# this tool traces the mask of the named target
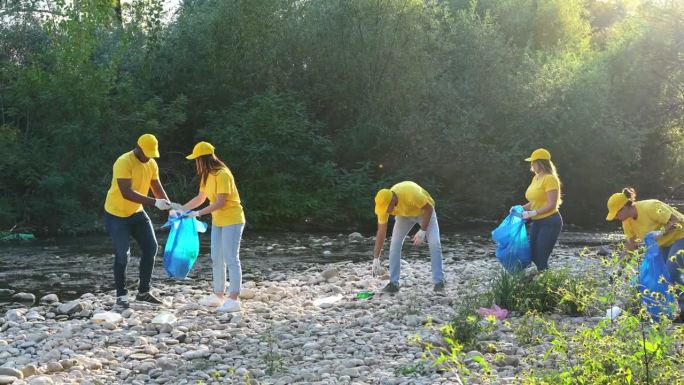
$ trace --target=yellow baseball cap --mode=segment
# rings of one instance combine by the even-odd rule
[[[375,197],[375,215],[382,215],[387,213],[387,209],[393,196],[391,190],[387,189],[382,189],[378,191]]]
[[[209,143],[203,141],[198,143],[194,146],[192,154],[186,156],[186,160],[187,159],[191,160],[204,155],[214,154],[215,147]]]
[[[149,158],[158,158],[159,156],[158,145],[158,141],[154,135],[150,134],[144,134],[139,137],[137,141],[137,145],[141,148],[145,156]]]
[[[525,161],[532,162],[532,161],[541,160],[549,160],[551,159],[551,155],[549,151],[543,148],[539,148],[539,149],[534,150],[530,156],[530,157],[526,158]]]
[[[612,221],[615,217],[618,211],[624,207],[630,199],[623,193],[621,192],[619,193],[612,194],[607,203],[608,213],[606,219],[608,221]]]

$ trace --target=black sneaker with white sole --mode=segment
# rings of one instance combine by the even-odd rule
[[[135,298],[137,302],[138,301],[147,302],[153,304],[163,304],[163,301],[155,296],[149,292],[144,292],[146,293],[138,293]]]

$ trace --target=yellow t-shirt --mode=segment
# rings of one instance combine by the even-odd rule
[[[394,185],[390,190],[397,195],[398,202],[391,213],[385,213],[378,216],[378,224],[387,224],[390,215],[410,217],[420,216],[422,213],[422,208],[428,203],[435,207],[435,202],[428,192],[415,183],[409,181],[405,181]]]
[[[635,238],[638,240],[642,240],[648,232],[659,230],[663,230],[663,228],[667,223],[672,215],[675,215],[682,224],[684,224],[684,216],[675,209],[668,205],[658,200],[653,199],[651,200],[645,200],[634,202],[637,212],[637,219],[629,218],[622,222],[625,235],[628,239]],[[661,246],[668,247],[677,240],[684,238],[684,229],[673,229],[657,239],[657,243]]]
[[[561,205],[562,201],[560,197],[560,182],[558,178],[550,173],[542,176],[535,175],[525,194],[526,199],[531,203],[530,210],[535,210],[545,206],[548,202],[546,193],[550,191],[557,190],[559,195],[557,202],[556,207],[549,211],[531,218],[534,220],[541,219],[552,215],[558,212],[558,207]]]
[[[128,217],[138,212],[143,210],[142,204],[125,199],[118,187],[117,179],[130,179],[132,190],[142,195],[147,196],[149,192],[151,181],[159,179],[159,173],[157,164],[154,159],[150,159],[147,163],[143,163],[138,160],[133,151],[130,151],[120,156],[115,162],[113,166],[113,172],[111,186],[108,191],[104,207],[107,213],[120,217]]]
[[[216,202],[219,194],[227,194],[226,200],[226,204],[221,208],[212,212],[212,224],[218,226],[225,226],[245,223],[245,217],[236,185],[232,174],[228,168],[223,168],[213,174],[208,174],[205,184],[201,186],[199,191],[206,194],[211,203]]]

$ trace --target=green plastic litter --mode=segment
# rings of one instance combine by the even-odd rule
[[[27,233],[17,233],[3,232],[1,233],[0,234],[0,241],[4,242],[5,241],[24,241],[35,240],[35,236],[33,234]]]
[[[374,296],[374,292],[370,291],[362,291],[358,293],[357,292],[356,298],[359,299],[370,299]]]

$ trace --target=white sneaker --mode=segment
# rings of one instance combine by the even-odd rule
[[[211,294],[199,300],[199,304],[204,306],[213,307],[217,307],[221,306],[224,302],[224,300],[216,295],[217,294]]]
[[[225,302],[224,302],[222,306],[218,308],[219,313],[220,312],[240,312],[241,308],[240,301],[228,298]]]

